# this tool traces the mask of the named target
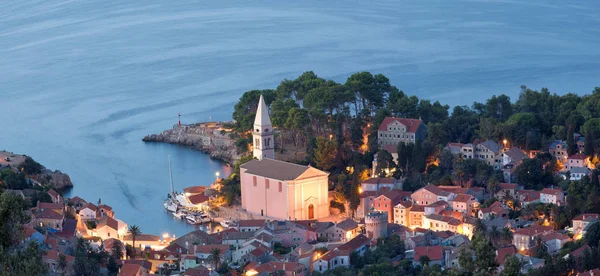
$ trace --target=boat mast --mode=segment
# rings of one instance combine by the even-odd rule
[[[168,154],[168,161],[169,169],[170,185],[171,195],[173,195],[174,194],[173,181],[172,175],[171,162],[170,154]]]

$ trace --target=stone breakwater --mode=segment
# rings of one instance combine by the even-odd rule
[[[230,138],[231,130],[225,128],[221,122],[207,122],[188,125],[174,125],[172,129],[165,130],[158,134],[153,134],[145,136],[141,141],[148,142],[155,142],[175,144],[189,147],[200,151],[207,154],[212,158],[234,164],[240,157],[236,150],[234,139]]]

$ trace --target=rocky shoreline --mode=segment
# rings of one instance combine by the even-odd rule
[[[35,184],[41,186],[47,186],[61,191],[70,189],[74,186],[69,176],[69,175],[58,170],[53,171],[36,162],[30,157],[26,155],[18,154],[6,151],[0,151],[0,170],[3,169],[8,168],[16,172],[23,171],[23,166],[27,165],[30,166],[39,166],[35,173],[26,173],[26,178],[33,182]],[[31,161],[27,161],[28,157]]]
[[[225,128],[222,122],[205,122],[195,124],[183,125],[175,124],[172,129],[165,130],[158,134],[153,134],[143,137],[142,141],[147,142],[167,143],[185,146],[202,152],[209,155],[210,158],[226,162],[232,164],[241,157],[237,152],[235,146],[235,140],[229,137],[231,130]]]

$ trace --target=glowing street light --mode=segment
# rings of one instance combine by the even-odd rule
[[[218,178],[220,175],[221,174],[217,171],[215,174],[216,177]]]

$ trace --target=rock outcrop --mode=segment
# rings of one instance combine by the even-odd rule
[[[62,190],[69,189],[73,187],[73,183],[68,175],[58,170],[53,171],[44,168],[42,173],[28,176],[30,179],[34,180],[43,185],[47,185],[52,187],[58,190]]]
[[[153,134],[145,136],[142,140],[145,142],[158,142],[174,144],[186,146],[203,152],[207,154],[212,158],[230,163],[234,162],[240,158],[236,151],[235,142],[229,135],[231,131],[224,128],[222,123],[209,122],[211,123],[201,123],[189,125],[174,125],[172,129],[166,130],[158,134]]]

